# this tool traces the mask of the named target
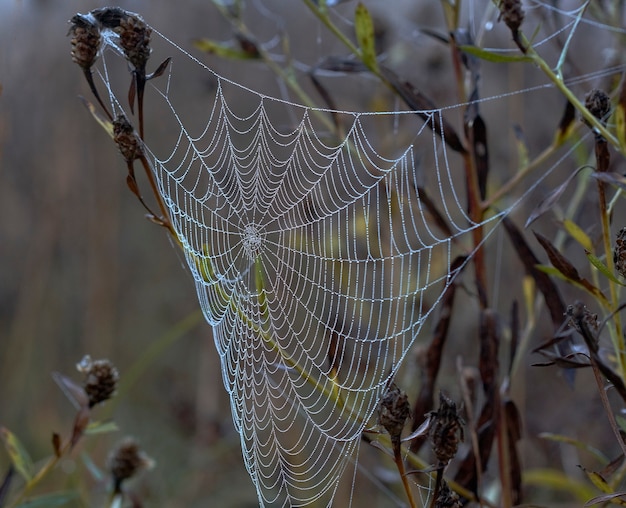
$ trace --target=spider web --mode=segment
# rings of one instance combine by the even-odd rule
[[[150,131],[146,149],[197,290],[198,298],[207,321],[212,327],[235,427],[240,435],[245,464],[257,490],[261,506],[330,505],[345,468],[355,463],[362,431],[375,425],[376,406],[436,305],[460,268],[452,263],[461,254],[469,261],[476,248],[471,242],[472,230],[483,227],[486,239],[500,220],[516,206],[516,202],[477,225],[466,214],[464,183],[459,156],[447,148],[444,129],[431,129],[427,125],[443,125],[444,109],[419,112],[398,111],[379,113],[336,111],[302,105],[265,95],[221,76],[155,30],[152,36],[176,55],[168,74],[152,83],[147,102],[162,114],[146,125],[163,124],[175,137],[157,146],[150,144]],[[104,51],[100,75],[116,111],[124,109],[110,58],[115,52]],[[209,100],[189,106],[185,90],[189,88],[187,68],[202,76],[212,89]],[[442,211],[448,230],[440,226],[434,209]],[[332,129],[331,116],[341,118],[340,129]],[[576,22],[576,14],[570,14],[568,28]]]

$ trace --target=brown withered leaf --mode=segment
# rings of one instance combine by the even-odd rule
[[[533,231],[533,233],[545,251],[551,263],[565,278],[577,283],[581,283],[583,279],[582,278],[573,264],[559,252],[553,244],[545,237],[539,233]]]
[[[593,295],[606,301],[606,297],[601,290],[586,279],[581,277],[574,265],[558,251],[554,245],[545,237],[538,233],[534,232],[535,236],[546,252],[551,263],[562,276],[567,280],[572,283],[580,285]]]
[[[524,227],[526,228],[536,220],[547,212],[551,210],[558,201],[570,183],[578,174],[582,168],[582,167],[575,171],[561,184],[553,190],[543,199],[536,206],[529,215]]]
[[[428,417],[429,412],[434,409],[434,393],[444,348],[453,314],[452,310],[457,287],[457,284],[453,281],[445,290],[439,305],[440,311],[439,318],[436,324],[431,342],[424,354],[424,362],[420,369],[420,390],[413,404],[412,431],[415,432]],[[411,450],[416,453],[426,440],[427,435],[419,434],[411,442]],[[466,265],[466,255],[455,258],[451,266],[451,272],[455,273]]]
[[[61,437],[57,432],[53,432],[52,439],[52,444],[54,453],[57,458],[61,458]]]
[[[471,124],[469,130],[473,146],[473,151],[478,179],[479,190],[481,199],[485,200],[489,169],[489,156],[487,140],[487,128],[485,123],[481,116],[477,115]]]
[[[423,187],[416,186],[415,189],[418,198],[430,214],[434,222],[441,231],[449,238],[454,238],[454,235],[450,226],[442,213],[438,209],[436,205],[429,196],[425,188]]]
[[[12,481],[15,476],[15,468],[11,465],[8,469],[0,485],[0,507],[5,505],[4,503],[8,496]]]
[[[401,81],[397,75],[392,71],[384,66],[380,66],[381,75],[412,110],[425,121],[429,128],[438,136],[453,150],[460,153],[467,153],[454,127],[442,117],[426,112],[434,112],[438,110],[432,101],[410,83]]]
[[[498,359],[498,353],[500,341],[500,327],[497,313],[491,309],[486,309],[481,312],[479,331],[480,346],[479,369],[485,393],[489,393],[497,384],[499,362]]]
[[[612,172],[594,172],[590,175],[596,179],[614,186],[622,190],[626,191],[626,177],[618,173]]]
[[[566,307],[554,283],[548,275],[537,269],[539,261],[523,237],[520,231],[508,217],[504,217],[503,223],[516,252],[528,275],[532,276],[548,307],[555,331],[561,327],[566,309]]]
[[[510,489],[512,500],[514,505],[518,505],[521,501],[522,483],[522,475],[521,466],[516,444],[519,442],[522,436],[522,427],[520,415],[516,405],[507,393],[504,398],[503,405],[508,448],[508,464],[504,469],[509,472],[510,478]]]

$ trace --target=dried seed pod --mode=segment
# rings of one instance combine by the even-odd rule
[[[515,38],[524,19],[525,14],[522,8],[522,4],[521,0],[502,0],[499,6],[500,10],[500,14],[499,19],[503,21],[511,31]]]
[[[599,329],[599,323],[597,314],[592,313],[582,302],[576,302],[576,303],[567,307],[566,314],[569,318],[568,324],[578,332],[584,335],[587,331],[590,332],[593,337],[596,337]],[[583,331],[583,327],[587,329]]]
[[[70,19],[71,26],[68,33],[73,35],[71,42],[72,48],[71,54],[73,61],[86,70],[90,69],[96,61],[101,45],[102,38],[98,25],[87,16],[81,14],[77,14]]]
[[[379,410],[379,422],[387,431],[391,437],[392,442],[400,443],[401,434],[406,421],[410,414],[410,409],[407,394],[398,388],[393,382],[382,399]]]
[[[609,96],[604,91],[597,89],[592,89],[585,95],[585,106],[593,116],[601,120],[602,124],[605,125],[611,110],[611,101]]]
[[[616,239],[613,258],[616,271],[623,277],[626,277],[626,228],[622,228],[619,232]]]
[[[130,13],[119,7],[102,7],[104,8],[93,9],[90,13],[102,26],[103,28],[112,29],[119,27],[121,20],[129,16]]]
[[[439,410],[430,412],[431,420],[431,425],[429,431],[429,436],[432,448],[440,465],[445,465],[456,455],[458,448],[460,442],[464,439],[463,420],[458,413],[456,405],[453,401],[440,392],[440,401]]]
[[[449,488],[447,482],[443,481],[437,494],[434,504],[434,508],[461,508],[463,504],[457,494]]]
[[[108,360],[104,359],[92,361],[89,355],[86,355],[77,366],[77,370],[86,374],[86,378],[83,384],[83,387],[88,397],[88,404],[90,408],[109,399],[114,395],[119,379],[119,373],[112,363]]]
[[[120,442],[117,446],[111,453],[108,460],[108,468],[113,479],[115,492],[120,492],[122,483],[126,480],[130,479],[142,470],[154,467],[154,461],[140,449],[139,445],[131,438],[127,438]]]
[[[135,132],[134,128],[123,114],[119,114],[113,123],[113,139],[127,163],[131,163],[140,157],[143,153],[139,139]]]

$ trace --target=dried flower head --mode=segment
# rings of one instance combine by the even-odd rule
[[[431,422],[429,430],[429,436],[432,448],[440,465],[445,465],[456,455],[459,444],[464,438],[464,434],[463,427],[464,423],[457,411],[456,404],[440,391],[440,403],[438,411],[432,411],[430,414]]]
[[[599,329],[599,323],[597,314],[593,313],[581,302],[576,302],[576,303],[567,307],[566,314],[569,318],[568,324],[572,327],[579,333],[583,335],[589,332],[591,337],[596,337]]]
[[[406,421],[410,414],[410,407],[408,402],[408,398],[405,392],[392,383],[381,402],[379,410],[379,422],[387,431],[391,437],[392,441],[399,442],[402,431]]]
[[[619,232],[616,239],[613,256],[614,264],[617,271],[622,277],[626,277],[626,228],[622,228]]]
[[[152,31],[138,14],[131,13],[127,13],[127,16],[122,18],[119,25],[114,31],[120,36],[120,44],[126,56],[135,69],[143,70],[144,72],[151,52],[150,43],[150,39]]]
[[[121,441],[111,453],[108,460],[108,468],[113,479],[115,492],[120,492],[122,483],[136,475],[140,470],[151,469],[154,465],[154,461],[144,452],[140,448],[134,439],[130,438],[125,438],[122,442]]]
[[[461,508],[463,504],[457,494],[449,488],[447,482],[443,481],[437,494],[434,505],[435,508]]]
[[[119,379],[119,374],[117,370],[109,360],[104,359],[92,361],[90,356],[86,355],[77,366],[78,370],[86,375],[83,387],[88,398],[88,404],[90,408],[109,399],[114,395]]]
[[[72,38],[71,42],[72,48],[71,54],[72,60],[85,70],[90,69],[96,61],[102,40],[100,30],[98,26],[90,17],[79,14],[77,14],[70,20],[71,26],[67,34],[72,34]]]
[[[599,119],[604,124],[605,124],[611,110],[611,102],[609,96],[604,91],[597,89],[592,89],[585,97],[585,106],[593,116]]]
[[[525,15],[521,4],[521,0],[502,0],[499,6],[500,10],[500,14],[499,19],[503,21],[511,31],[515,37],[518,32],[520,27],[523,22]]]
[[[133,127],[124,115],[120,113],[113,123],[113,138],[126,162],[130,163],[139,158],[143,153],[138,136],[137,136]]]

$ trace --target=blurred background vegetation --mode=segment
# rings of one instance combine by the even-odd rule
[[[109,449],[123,435],[132,434],[156,462],[156,468],[140,480],[138,487],[147,506],[256,506],[256,495],[244,467],[209,328],[199,314],[194,285],[177,250],[171,246],[165,232],[146,221],[135,197],[125,187],[125,165],[109,139],[77,98],[89,92],[69,53],[68,19],[77,12],[86,12],[107,3],[81,0],[0,0],[0,423],[18,434],[35,461],[51,453],[51,432],[69,433],[74,411],[52,379],[54,370],[71,376],[83,354],[112,360],[122,375],[140,374],[108,408],[99,408],[103,417],[113,416],[121,432],[84,442],[94,462],[103,467]],[[542,430],[570,434],[601,448],[609,431],[597,398],[590,371],[579,374],[575,390],[568,386],[559,371],[522,368],[513,383],[515,399],[522,412],[525,432],[521,450],[525,466],[556,467],[575,477],[583,474],[575,467],[586,459],[573,448],[537,439]],[[232,39],[232,30],[209,1],[134,0],[120,2],[118,6],[141,14],[148,22],[194,54],[192,39],[203,37],[220,40]],[[508,134],[512,114],[532,121],[533,128],[525,130],[530,146],[552,136],[562,109],[555,92],[533,110],[525,110],[521,99],[486,107],[498,122],[492,126],[494,167],[511,165],[512,140]],[[413,78],[439,106],[456,103],[445,47],[416,38],[404,56]],[[280,24],[291,31],[292,52],[310,63],[341,46],[331,40],[309,12],[296,2],[282,2]],[[372,11],[384,19],[387,32],[398,38],[411,34],[417,24],[441,23],[437,2],[420,6],[406,0],[391,14],[372,3]],[[474,354],[464,336],[477,325],[471,309],[455,319],[452,348],[444,369],[453,377],[457,353]],[[258,85],[263,65],[199,57],[220,73],[239,81]],[[516,88],[532,84],[532,78],[509,66],[506,71],[486,81],[483,96],[506,89],[508,80]],[[76,454],[63,462],[50,484],[73,484],[76,470],[85,467]],[[269,39],[276,30],[276,20],[258,15],[257,29]],[[155,344],[166,344],[172,343],[149,363],[147,354]],[[508,280],[507,270],[520,270],[506,262],[493,286]],[[372,97],[356,97],[352,96],[340,106],[359,100],[361,107],[372,107]],[[89,481],[82,488],[105,492],[107,485]],[[8,457],[0,452],[0,474],[8,469]],[[211,89],[198,86],[200,100],[210,97]],[[270,90],[277,83],[266,72],[263,79]],[[379,490],[374,486],[364,494],[374,501]],[[395,505],[381,494],[380,506]],[[157,55],[153,65],[170,55]]]

